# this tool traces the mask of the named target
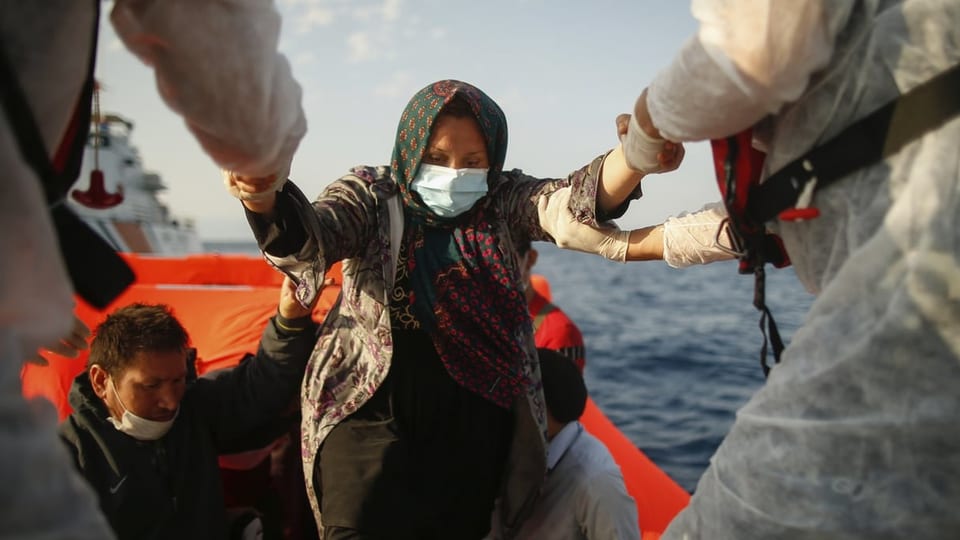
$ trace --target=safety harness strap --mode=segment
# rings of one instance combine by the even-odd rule
[[[765,269],[761,266],[754,269],[755,283],[754,306],[762,313],[758,325],[761,330],[763,341],[760,353],[760,362],[764,377],[768,376],[770,368],[767,362],[767,350],[768,342],[771,347],[775,363],[779,363],[782,352],[785,346],[772,313],[765,302]]]
[[[960,65],[957,65],[893,100],[845,129],[841,133],[792,162],[760,183],[759,178],[764,158],[750,145],[752,133],[748,130],[727,138],[712,141],[716,161],[718,181],[732,228],[741,272],[755,274],[754,306],[762,313],[759,324],[764,337],[759,360],[765,376],[770,370],[766,360],[768,342],[772,349],[775,363],[779,362],[784,345],[773,317],[765,302],[765,263],[770,262],[779,267],[790,263],[778,237],[767,233],[764,224],[773,219],[806,219],[817,215],[816,209],[808,208],[814,192],[843,178],[863,167],[894,154],[910,142],[939,127],[960,113]]]
[[[771,345],[775,363],[779,362],[784,346],[773,316],[765,302],[765,263],[772,262],[777,266],[789,265],[789,260],[777,237],[767,232],[764,223],[753,221],[745,212],[748,192],[759,179],[763,164],[763,155],[751,146],[752,132],[747,130],[724,139],[719,139],[711,142],[716,161],[718,182],[728,214],[731,236],[738,259],[740,273],[752,273],[755,277],[753,305],[761,312],[759,323],[763,339],[760,355],[760,364],[765,377],[771,369],[767,362],[767,346]]]
[[[815,191],[821,189],[865,166],[879,161],[896,153],[908,143],[941,126],[960,112],[960,63],[888,103],[850,126],[822,145],[818,146],[778,171],[753,189],[748,198],[746,212],[753,221],[763,223],[776,217],[789,208],[808,205],[809,201],[798,201],[811,182]]]
[[[100,0],[91,0],[95,8],[87,76],[65,139],[58,150],[55,164],[50,158],[29,104],[6,54],[0,48],[0,96],[7,119],[13,130],[22,156],[35,172],[41,183],[58,237],[61,252],[76,293],[97,309],[103,309],[134,281],[134,274],[124,260],[97,234],[65,204],[65,195],[78,176],[90,121],[90,102],[95,83],[94,72],[99,22]]]

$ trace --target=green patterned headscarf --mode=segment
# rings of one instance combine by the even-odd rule
[[[472,110],[484,137],[490,166],[488,181],[497,178],[502,170],[507,148],[507,125],[504,113],[494,101],[479,89],[467,83],[454,80],[443,80],[427,86],[412,97],[403,112],[398,126],[391,163],[392,178],[399,187],[406,211],[430,223],[449,221],[434,215],[409,188],[418,171],[431,134],[433,124],[442,108],[456,97],[466,100]]]
[[[431,128],[444,106],[456,97],[461,98],[469,105],[485,139],[490,166],[487,180],[491,189],[498,182],[506,154],[507,128],[504,114],[496,103],[476,87],[459,81],[445,80],[427,86],[413,97],[403,112],[397,132],[391,167],[392,177],[399,187],[404,207],[405,225],[404,246],[406,250],[411,306],[422,326],[428,332],[441,359],[451,377],[464,387],[505,408],[510,408],[515,397],[524,391],[529,382],[522,372],[522,363],[527,354],[526,344],[533,331],[518,271],[505,265],[497,224],[497,208],[485,196],[466,213],[452,218],[442,218],[432,213],[411,189],[431,134]]]

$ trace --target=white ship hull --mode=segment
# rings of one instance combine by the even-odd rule
[[[117,251],[146,254],[154,254],[167,256],[176,255],[196,254],[204,252],[201,241],[193,229],[188,229],[178,225],[129,221],[122,221],[115,219],[83,216],[83,218],[94,230],[108,241]]]
[[[118,251],[169,256],[203,253],[203,246],[191,220],[173,218],[157,194],[167,188],[158,175],[144,170],[138,150],[129,142],[133,124],[117,115],[103,116],[102,122],[93,124],[84,152],[84,158],[80,177],[67,196],[67,202],[76,213]],[[100,176],[95,170],[102,171],[102,182],[94,178]]]

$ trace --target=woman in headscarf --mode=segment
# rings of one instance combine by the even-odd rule
[[[444,80],[425,87],[412,98],[401,116],[390,166],[362,166],[328,186],[312,205],[286,177],[252,179],[225,174],[228,187],[243,200],[254,233],[267,259],[298,280],[300,300],[309,302],[329,265],[342,259],[344,280],[340,303],[328,315],[306,373],[302,390],[302,450],[308,495],[325,539],[360,538],[481,538],[487,533],[494,500],[502,497],[505,533],[519,524],[537,495],[545,470],[545,412],[534,344],[515,245],[520,237],[550,240],[539,226],[536,202],[541,195],[571,185],[571,210],[591,225],[623,214],[643,174],[628,168],[618,147],[562,179],[536,179],[517,170],[503,171],[507,139],[506,120],[499,106],[479,89],[460,81]],[[674,169],[683,157],[682,146],[667,146],[660,156],[661,169]],[[611,250],[603,255],[622,262],[626,253]]]

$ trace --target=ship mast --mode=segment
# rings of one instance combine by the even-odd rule
[[[101,87],[98,81],[94,81],[93,98],[93,105],[91,119],[96,127],[93,140],[94,152],[94,166],[90,173],[89,188],[85,191],[74,189],[70,195],[79,203],[94,209],[105,209],[117,206],[124,201],[123,184],[118,184],[116,193],[110,193],[106,191],[104,173],[100,167],[99,156],[101,145],[103,118],[101,113],[99,96]]]

